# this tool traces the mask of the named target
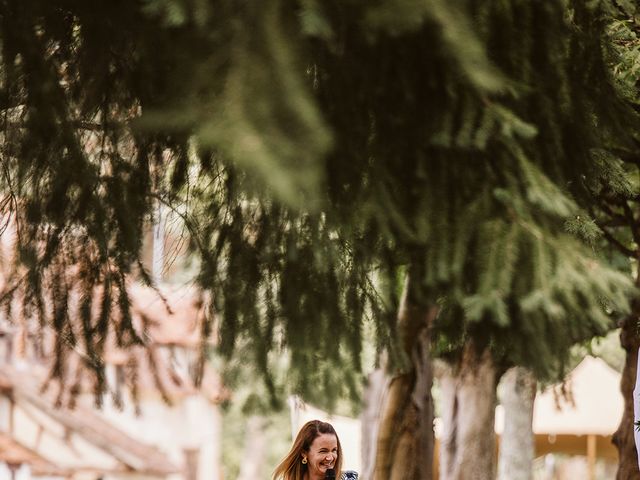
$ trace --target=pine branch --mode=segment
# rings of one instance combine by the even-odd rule
[[[624,162],[634,164],[632,165],[640,166],[640,154],[637,152],[631,152],[627,150],[623,149],[612,148],[611,151],[613,153]]]
[[[624,255],[629,258],[636,258],[637,252],[627,247],[623,244],[610,232],[602,225],[597,222],[596,223],[607,240],[619,251]]]
[[[598,205],[611,220],[621,225],[630,226],[628,217],[612,210],[612,209],[608,202],[611,201],[601,196],[596,196],[599,200]]]
[[[634,215],[627,201],[623,201],[621,202],[625,217],[627,219],[629,226],[631,230],[632,236],[636,244],[636,245],[640,245],[640,226],[639,222],[635,219]]]

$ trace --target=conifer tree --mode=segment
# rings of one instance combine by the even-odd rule
[[[285,345],[290,355],[289,380],[296,390],[318,401],[356,390],[364,321],[370,318],[395,371],[379,435],[375,479],[430,479],[432,446],[430,348],[433,323],[453,356],[469,338],[477,355],[489,348],[511,363],[526,365],[542,376],[554,371],[575,341],[604,331],[610,323],[606,308],[625,308],[629,279],[600,261],[590,247],[566,229],[590,231],[582,213],[579,186],[593,159],[589,153],[629,125],[602,70],[598,8],[578,2],[462,1],[448,2],[269,0],[258,2],[151,0],[147,2],[4,0],[0,5],[2,56],[2,150],[4,207],[18,218],[19,278],[27,289],[26,302],[60,334],[55,376],[63,376],[63,350],[81,341],[99,380],[104,338],[114,330],[122,346],[143,342],[128,313],[126,278],[133,272],[151,282],[139,263],[142,226],[159,200],[181,211],[203,265],[197,281],[212,294],[212,313],[219,317],[222,353],[231,357],[241,337],[270,386],[270,360]],[[81,323],[68,315],[69,291],[82,291]],[[98,321],[90,316],[96,286],[103,288]],[[404,296],[397,292],[398,277],[404,280]],[[203,338],[210,334],[211,322],[204,325]]]
[[[635,143],[619,143],[614,137],[604,149],[594,151],[594,166],[584,182],[592,197],[593,203],[590,212],[610,249],[610,254],[615,263],[632,278],[636,286],[640,284],[640,278],[636,270],[630,266],[640,258],[640,243],[638,213],[638,181],[637,128],[628,132],[634,136]],[[622,2],[612,6],[604,17],[607,27],[603,48],[607,65],[610,69],[612,81],[620,97],[637,111],[640,98],[638,88],[639,75],[637,69],[640,58],[637,51],[640,44],[638,37],[639,30],[635,16],[637,8],[633,3]],[[620,341],[626,353],[621,385],[625,406],[621,422],[613,437],[613,442],[619,450],[619,467],[616,479],[639,479],[640,475],[633,432],[634,406],[633,390],[635,381],[638,350],[640,346],[640,338],[638,334],[638,319],[640,305],[636,294],[633,299],[631,312],[618,323],[621,328]]]

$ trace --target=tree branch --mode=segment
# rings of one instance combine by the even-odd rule
[[[623,244],[601,224],[597,224],[600,229],[607,240],[625,256],[635,258],[637,252],[627,247]]]

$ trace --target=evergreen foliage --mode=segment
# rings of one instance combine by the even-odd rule
[[[587,190],[594,197],[592,213],[605,237],[616,253],[635,259],[640,237],[637,236],[638,223],[635,215],[640,187],[638,180],[637,136],[636,132],[632,131],[635,143],[620,144],[613,138],[605,145],[606,149],[599,149],[592,152],[593,165],[585,182]],[[634,15],[637,8],[633,4],[623,3],[619,9],[610,11],[607,17],[606,41],[603,46],[606,61],[611,73],[612,82],[620,98],[637,111],[640,97],[638,87],[640,79],[640,40],[637,35],[640,30]]]
[[[627,133],[636,120],[615,92],[601,51],[603,3],[499,1],[363,1],[265,0],[258,2],[151,0],[144,2],[5,0],[0,5],[2,56],[2,149],[4,208],[17,213],[20,272],[25,272],[28,288],[25,298],[59,334],[59,355],[80,336],[101,388],[100,357],[107,332],[114,329],[123,346],[142,341],[130,320],[124,279],[133,272],[150,282],[139,261],[142,232],[155,198],[181,210],[203,264],[198,283],[211,292],[212,310],[219,318],[222,353],[230,357],[241,337],[275,394],[270,372],[271,355],[288,348],[292,388],[319,401],[357,390],[364,321],[373,320],[379,349],[387,348],[397,363],[397,275],[409,270],[418,280],[412,297],[423,304],[442,304],[437,330],[447,352],[469,337],[492,346],[509,363],[527,365],[541,375],[549,374],[575,341],[606,331],[610,321],[605,307],[624,309],[630,284],[626,276],[607,266],[574,232],[593,233],[585,212],[584,176],[611,143],[632,149]],[[91,312],[94,288],[104,286],[98,323],[85,313],[79,326],[68,314],[69,291],[81,290],[84,312]],[[63,362],[52,373],[63,377]]]

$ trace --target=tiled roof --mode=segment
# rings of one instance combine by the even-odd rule
[[[166,454],[152,446],[143,443],[131,437],[104,419],[93,410],[82,405],[78,405],[73,409],[55,406],[55,399],[49,394],[41,393],[34,378],[25,373],[16,371],[3,364],[0,368],[0,383],[11,386],[10,394],[15,402],[27,402],[74,433],[82,437],[95,446],[108,453],[129,469],[136,472],[163,476],[178,472],[181,470],[166,458]]]
[[[55,465],[44,458],[37,453],[21,444],[7,434],[0,432],[0,461],[12,465],[28,464],[35,475],[42,476],[67,476],[69,472]]]
[[[196,386],[193,375],[201,344],[201,329],[205,314],[201,296],[195,289],[183,287],[171,288],[163,285],[160,293],[151,288],[132,282],[128,287],[131,303],[132,322],[147,345],[136,345],[123,348],[117,347],[114,332],[107,338],[103,359],[106,365],[119,366],[126,370],[124,378],[134,379],[137,394],[154,395],[163,394],[169,400],[175,400],[185,396],[201,393],[212,402],[219,404],[227,395],[219,376],[209,364],[205,364],[201,384]],[[51,329],[43,328],[36,319],[24,319],[18,298],[15,307],[11,311],[11,321],[0,324],[0,335],[7,334],[5,339],[0,338],[0,342],[12,343],[10,364],[18,361],[28,364],[31,370],[46,370],[48,361],[53,358],[54,333]],[[83,359],[83,347],[81,343],[67,353],[65,365],[68,379],[81,377],[82,383],[66,382],[65,389],[80,387],[80,391],[92,391],[94,377]],[[77,292],[70,297],[70,316],[75,317],[79,301]],[[95,292],[94,308],[98,308],[101,291],[98,287]],[[45,354],[35,355],[35,342],[40,342],[39,349]],[[72,395],[66,390],[62,397],[68,400]],[[117,318],[118,312],[115,308],[112,314]]]

